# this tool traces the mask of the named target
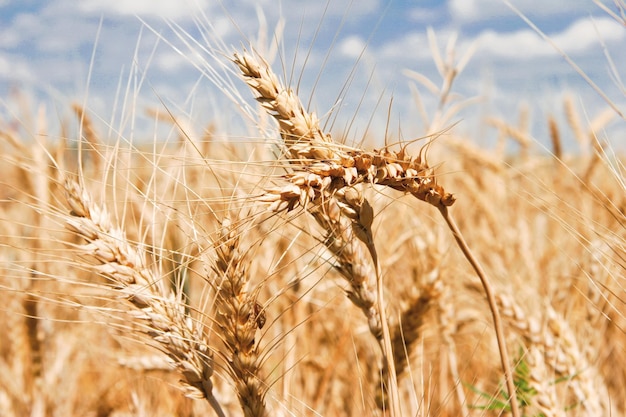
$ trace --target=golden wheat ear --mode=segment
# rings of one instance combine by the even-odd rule
[[[258,291],[250,290],[249,263],[246,258],[246,252],[240,245],[245,228],[250,226],[246,222],[234,221],[227,217],[223,219],[214,244],[216,256],[212,277],[216,287],[216,320],[221,338],[225,347],[224,355],[227,362],[229,370],[245,417],[261,417],[271,415],[266,405],[265,398],[268,386],[262,375],[262,351],[256,338],[256,332],[264,327],[266,319],[264,310],[257,298]]]
[[[133,308],[131,314],[141,325],[137,328],[152,339],[156,347],[168,356],[183,378],[181,382],[187,396],[208,401],[219,416],[224,415],[219,404],[213,395],[213,386],[212,379],[214,369],[213,354],[206,338],[197,322],[188,313],[181,294],[174,294],[159,272],[147,266],[146,256],[142,249],[127,240],[124,230],[114,225],[105,207],[94,202],[89,194],[83,187],[73,180],[65,180],[64,185],[66,198],[70,211],[66,218],[66,227],[86,242],[79,247],[83,255],[81,261],[107,280],[108,285],[129,301]]]
[[[243,54],[234,53],[234,62],[239,68],[244,80],[256,94],[256,99],[267,112],[276,119],[290,166],[296,173],[288,178],[287,190],[278,190],[272,195],[268,193],[262,197],[263,201],[274,202],[273,207],[277,209],[286,208],[290,210],[301,204],[325,231],[323,242],[337,261],[336,268],[347,281],[350,287],[348,297],[365,315],[371,332],[378,342],[383,356],[383,372],[386,376],[391,409],[394,415],[400,415],[400,406],[391,340],[385,309],[382,276],[371,231],[374,214],[371,206],[354,186],[364,181],[356,175],[354,158],[333,141],[332,136],[321,129],[317,117],[305,110],[299,97],[290,89],[282,85],[265,60],[244,50]],[[365,256],[366,252],[362,246],[364,242],[370,256]],[[332,182],[335,177],[339,182]]]

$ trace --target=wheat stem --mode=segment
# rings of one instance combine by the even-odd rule
[[[486,296],[491,311],[503,370],[510,402],[511,410],[513,417],[520,417],[520,414],[515,385],[513,379],[514,375],[510,365],[502,322],[493,288],[486,274],[477,258],[475,257],[464,238],[454,219],[448,211],[448,207],[440,203],[437,207],[452,232],[459,247],[474,269],[480,280]]]

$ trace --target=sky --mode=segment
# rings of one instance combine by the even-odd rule
[[[0,124],[24,118],[24,96],[35,111],[44,107],[50,127],[71,119],[71,103],[84,104],[108,135],[151,139],[161,134],[146,110],[167,108],[198,131],[211,122],[226,132],[241,125],[241,103],[251,103],[252,95],[234,73],[229,54],[251,44],[263,52],[276,72],[297,90],[304,103],[321,117],[327,127],[358,141],[362,136],[382,137],[389,128],[406,139],[424,135],[438,107],[438,97],[410,75],[417,72],[441,87],[442,79],[433,60],[432,40],[444,60],[454,51],[455,62],[466,62],[451,87],[455,103],[468,103],[449,120],[459,133],[467,134],[486,147],[497,132],[485,129],[485,117],[497,117],[516,125],[522,106],[530,108],[532,132],[540,144],[547,141],[547,114],[553,115],[562,123],[564,140],[573,140],[566,127],[562,100],[569,93],[582,116],[591,120],[607,106],[605,100],[567,63],[551,44],[536,33],[504,0],[336,0],[332,1],[288,0],[132,0],[47,0],[0,0]],[[626,26],[617,22],[591,0],[510,0],[514,6],[558,45],[621,110],[626,114],[626,93],[617,86],[616,77],[626,80]],[[603,133],[617,144],[626,134],[625,121],[616,117]],[[617,14],[620,10],[613,0],[599,0]],[[424,120],[419,102],[427,115]]]

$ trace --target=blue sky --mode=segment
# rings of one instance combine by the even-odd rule
[[[48,0],[0,1],[0,113],[5,122],[19,112],[14,93],[19,90],[35,104],[44,102],[51,124],[70,118],[69,102],[87,103],[88,108],[115,131],[143,135],[150,139],[150,122],[145,120],[145,108],[168,106],[198,128],[217,120],[224,131],[230,128],[235,110],[231,108],[228,119],[223,116],[228,106],[235,106],[193,64],[220,66],[208,51],[230,52],[258,36],[261,10],[270,34],[284,20],[282,51],[271,62],[277,72],[288,78],[293,73],[302,97],[322,116],[333,110],[333,127],[356,139],[364,134],[367,125],[369,135],[380,136],[384,131],[391,96],[393,100],[390,125],[400,126],[405,137],[417,137],[426,130],[416,106],[406,70],[420,72],[440,86],[426,31],[432,27],[443,54],[448,41],[456,35],[455,51],[458,59],[474,47],[474,55],[454,84],[453,91],[465,98],[480,96],[482,101],[460,112],[454,120],[460,122],[456,129],[481,141],[480,135],[494,134],[479,127],[487,114],[516,123],[521,105],[526,104],[532,109],[533,133],[542,142],[546,136],[545,115],[549,113],[563,121],[563,95],[571,94],[582,113],[593,119],[605,106],[603,101],[546,42],[501,0],[398,1],[366,0],[357,1],[251,0],[216,1],[140,0]],[[625,96],[612,81],[604,51],[608,51],[622,78],[626,80],[626,28],[615,21],[590,0],[510,0],[513,4],[542,29],[626,112]],[[431,115],[436,105],[436,98],[420,85],[414,83]],[[616,119],[607,131],[611,138],[625,136],[624,120]],[[189,33],[200,42],[189,48],[175,33]],[[252,95],[235,79],[235,85],[246,99]],[[612,11],[619,11],[612,0],[602,0]],[[342,91],[350,78],[350,89]]]

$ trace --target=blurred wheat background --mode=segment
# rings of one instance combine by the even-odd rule
[[[391,127],[384,138],[363,135],[357,139],[332,126],[332,110],[320,116],[308,109],[309,97],[300,97],[295,78],[282,65],[291,58],[271,61],[268,45],[243,38],[245,49],[210,44],[203,65],[206,82],[216,83],[241,113],[193,126],[173,106],[143,109],[154,121],[156,133],[167,129],[173,134],[130,141],[80,103],[72,107],[75,117],[51,132],[46,108],[20,93],[13,97],[19,110],[0,122],[0,416],[175,416],[226,415],[263,416],[460,415],[593,416],[626,415],[626,184],[619,138],[607,137],[604,129],[610,121],[625,122],[613,101],[598,109],[584,108],[569,95],[554,113],[540,116],[549,133],[540,139],[530,133],[528,109],[523,106],[508,120],[488,115],[479,120],[485,130],[497,132],[497,142],[487,148],[457,130],[457,111],[476,102],[455,95],[454,82],[471,56],[454,57],[454,42],[441,52],[432,32],[430,48],[441,78],[429,81],[414,68],[406,69],[406,84],[425,86],[440,104],[423,112],[424,130],[414,135]],[[481,283],[437,208],[448,207],[473,254],[488,275],[502,322],[517,404],[512,407],[490,309]],[[243,124],[224,123],[239,116]]]

